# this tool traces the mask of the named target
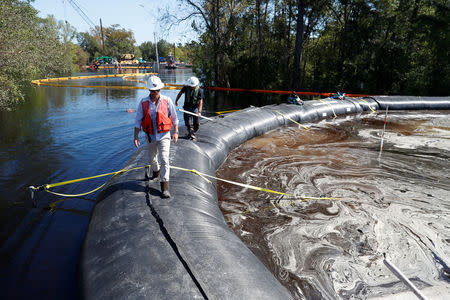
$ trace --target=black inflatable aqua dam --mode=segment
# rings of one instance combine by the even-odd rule
[[[171,198],[162,200],[158,180],[147,180],[142,169],[121,174],[111,179],[99,196],[93,212],[83,246],[79,267],[79,283],[82,297],[88,299],[259,299],[292,299],[291,295],[232,231],[227,225],[218,205],[216,185],[193,173],[175,169],[171,169],[170,186]],[[177,144],[172,144],[170,158],[172,166],[195,170],[215,177],[216,170],[224,161],[230,151],[244,142],[280,126],[293,124],[289,119],[304,123],[321,119],[373,110],[401,110],[450,109],[450,97],[431,97],[377,96],[368,98],[328,99],[317,101],[306,101],[304,106],[288,104],[264,106],[260,108],[252,107],[203,123],[198,133],[198,143],[180,138]],[[146,147],[142,147],[125,165],[124,169],[148,165],[148,155]]]

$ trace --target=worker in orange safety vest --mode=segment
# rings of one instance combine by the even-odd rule
[[[169,159],[172,124],[174,129],[172,139],[175,144],[178,139],[178,120],[175,107],[170,97],[161,94],[160,90],[164,85],[159,77],[153,75],[148,79],[147,86],[150,92],[150,96],[141,99],[136,112],[134,131],[134,144],[137,149],[140,146],[139,133],[141,129],[145,132],[148,144],[148,148],[152,175],[150,179],[154,179],[160,176],[160,182],[162,194],[162,198],[168,198],[171,196],[169,190],[169,182],[170,168]]]

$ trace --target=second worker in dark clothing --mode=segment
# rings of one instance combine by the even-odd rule
[[[194,77],[190,77],[184,86],[178,94],[176,98],[175,105],[179,106],[178,105],[178,101],[182,94],[185,94],[185,99],[183,109],[196,114],[196,116],[190,114],[184,113],[184,119],[188,132],[188,137],[192,140],[196,141],[197,139],[195,134],[198,130],[200,125],[200,118],[202,110],[203,100],[204,96],[203,91],[199,86],[199,82],[198,78],[193,76]]]

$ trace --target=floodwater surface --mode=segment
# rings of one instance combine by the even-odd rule
[[[140,99],[149,95],[147,90],[63,87],[40,86],[34,88],[24,103],[18,106],[15,111],[4,111],[0,112],[0,274],[1,299],[77,299],[77,265],[81,247],[98,191],[81,197],[68,198],[40,191],[35,194],[36,207],[31,201],[28,187],[76,179],[121,170],[126,162],[136,151],[133,144],[133,132],[135,112]],[[90,191],[107,181],[109,177],[99,178],[53,188],[55,192],[66,194],[78,194]],[[60,84],[100,86],[115,85],[144,85],[133,81],[126,81],[121,78],[102,78],[65,81]],[[192,74],[192,70],[178,70],[172,72],[164,71],[160,75],[164,82],[183,83]],[[178,90],[163,90],[164,94],[175,100]],[[145,81],[149,76],[133,78]],[[95,75],[98,73],[80,74],[81,75]]]
[[[144,86],[149,75],[126,78],[96,78],[62,81],[62,85],[81,85],[86,87],[64,87],[44,86],[34,87],[24,102],[13,111],[0,111],[0,294],[2,299],[78,299],[77,266],[81,247],[98,192],[76,197],[64,197],[40,191],[35,194],[35,207],[27,187],[78,179],[121,170],[136,150],[133,144],[133,132],[135,112],[141,98],[148,96],[148,91],[144,89],[107,89],[103,86]],[[244,108],[252,105],[259,106],[278,102],[279,98],[256,95],[212,92],[205,91],[205,97],[203,114],[209,116],[218,111]],[[50,190],[64,194],[80,194],[91,191],[106,182],[109,176],[57,187]],[[164,83],[184,84],[193,73],[191,69],[161,70],[159,75]],[[124,73],[128,74],[150,72],[150,70],[123,69],[94,73],[75,74],[80,76]],[[163,90],[162,94],[169,96],[174,102],[179,90]],[[180,126],[184,123],[182,113],[178,112]],[[184,105],[184,95],[180,100],[180,106]]]
[[[406,286],[383,264],[384,257],[396,266],[420,289],[431,286],[448,285],[450,281],[450,124],[448,112],[421,111],[417,112],[389,112],[381,155],[380,144],[384,121],[384,112],[333,120],[325,120],[311,126],[310,130],[294,127],[284,127],[248,141],[231,152],[217,173],[218,177],[291,194],[287,196],[266,193],[218,182],[218,193],[220,206],[229,226],[271,271],[296,299],[364,299],[407,290]],[[309,199],[308,197],[333,198],[337,199]]]

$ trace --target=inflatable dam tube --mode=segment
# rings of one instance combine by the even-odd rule
[[[237,299],[293,299],[288,291],[231,230],[227,225],[219,208],[215,181],[211,183],[193,173],[172,169],[170,183],[171,199],[161,199],[159,180],[146,180],[144,169],[118,175],[110,180],[98,197],[81,251],[79,266],[79,283],[81,297],[87,299]],[[272,105],[259,108],[252,107],[202,123],[196,143],[182,138],[171,147],[171,165],[188,169],[193,169],[214,176],[217,168],[222,164],[231,150],[248,140],[280,126],[293,124],[289,118],[301,123],[337,116],[372,110],[430,109],[450,109],[450,97],[367,97],[369,98],[327,99],[316,101],[306,101],[304,106],[288,104]],[[123,168],[127,169],[148,164],[148,153],[146,147],[141,147]]]

